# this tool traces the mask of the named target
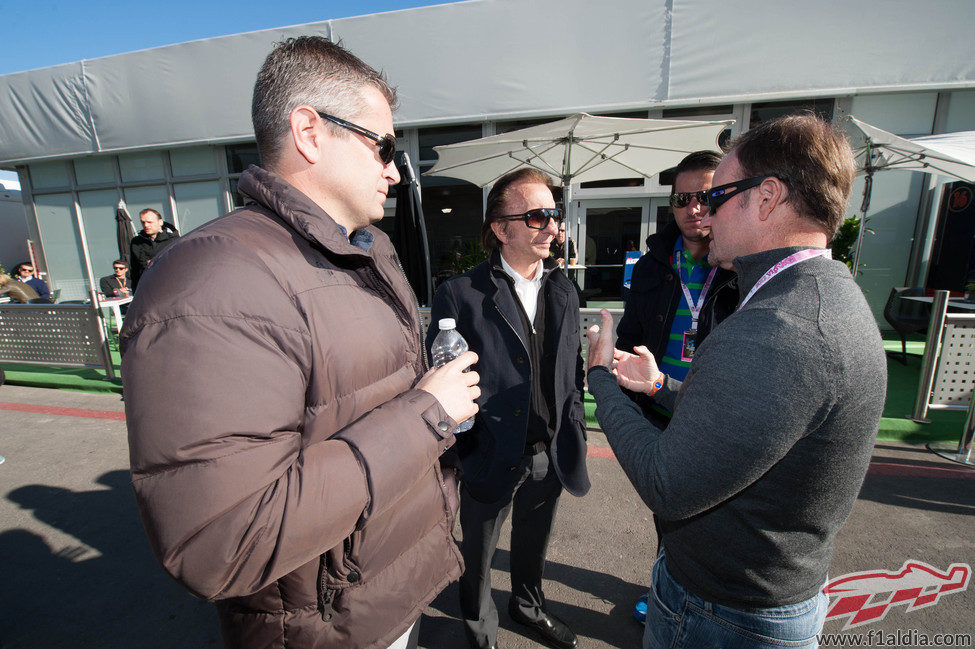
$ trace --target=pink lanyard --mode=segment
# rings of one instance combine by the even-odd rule
[[[685,299],[692,317],[692,329],[696,331],[700,313],[702,309],[707,293],[717,271],[717,267],[712,268],[707,279],[702,287],[697,304],[694,304],[688,287],[683,280],[681,274],[682,264],[679,258],[675,267]],[[679,255],[683,257],[683,251]]]
[[[738,307],[737,311],[744,307],[744,306],[760,288],[770,281],[774,276],[787,269],[797,264],[812,258],[822,256],[831,259],[831,250],[827,249],[806,249],[793,254],[785,258],[776,264],[765,273],[752,288]]]

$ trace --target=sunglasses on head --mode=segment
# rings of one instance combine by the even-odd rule
[[[379,146],[378,154],[384,165],[388,165],[393,159],[396,149],[396,144],[395,137],[390,134],[381,136],[372,131],[342,119],[319,111],[319,116],[326,120],[338,125],[351,131],[369,138]]]
[[[557,226],[561,225],[564,220],[564,214],[561,208],[536,208],[517,215],[510,215],[499,217],[499,220],[523,220],[529,228],[541,230],[547,227],[550,220],[554,219]]]
[[[742,192],[755,187],[771,176],[757,176],[713,187],[706,191],[706,203],[712,216],[714,215],[718,208],[734,196]]]
[[[692,198],[696,199],[701,206],[706,206],[706,191],[704,190],[694,192],[676,192],[670,196],[670,205],[675,208],[682,208],[687,207],[690,203]]]

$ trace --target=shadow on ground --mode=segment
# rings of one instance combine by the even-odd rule
[[[0,533],[0,555],[3,559],[4,585],[0,599],[0,644],[4,649],[50,647],[93,647],[116,649],[139,647],[199,647],[220,646],[216,615],[211,605],[194,599],[164,573],[152,555],[137,512],[128,472],[112,471],[99,476],[98,483],[107,488],[80,492],[43,485],[28,485],[9,492],[6,498],[44,523],[75,538],[79,543],[55,549],[41,536],[23,529],[13,529]]]
[[[547,561],[545,570],[547,609],[568,623],[577,635],[598,641],[614,647],[639,647],[643,629],[631,616],[632,608],[638,597],[646,592],[646,586],[625,581],[616,576],[558,562]],[[430,606],[438,615],[424,617],[420,629],[420,647],[452,647],[462,648],[467,646],[459,606],[458,584],[454,583],[439,595]],[[553,599],[553,581],[584,594],[583,599],[587,601],[596,599],[611,602],[613,606],[609,613]],[[514,634],[534,639],[530,631],[511,620],[507,613],[508,591],[493,587],[492,596],[498,609],[500,627]],[[498,548],[492,563],[492,569],[508,573],[510,564],[510,551]],[[580,646],[587,646],[588,642],[581,641]]]

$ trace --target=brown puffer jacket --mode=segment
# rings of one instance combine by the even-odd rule
[[[451,536],[452,516],[438,458],[453,441],[454,423],[431,394],[413,387],[425,369],[416,304],[387,236],[371,226],[375,239],[368,253],[350,243],[333,220],[299,191],[268,171],[252,166],[240,179],[239,190],[256,202],[203,226],[163,251],[145,275],[121,331],[122,365],[134,489],[152,549],[166,570],[196,595],[216,602],[227,647],[386,648],[409,627],[431,600],[462,572],[462,561]]]

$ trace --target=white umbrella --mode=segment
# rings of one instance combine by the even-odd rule
[[[437,164],[423,175],[438,175],[461,179],[482,187],[492,184],[507,173],[523,167],[533,167],[557,178],[562,185],[564,206],[568,209],[571,199],[571,185],[575,183],[638,177],[648,178],[679,163],[688,153],[707,149],[718,150],[718,137],[734,120],[700,121],[603,117],[580,113],[567,118],[479,139],[433,147],[438,154]]]
[[[975,131],[961,132],[905,139],[849,116],[846,126],[846,131],[855,155],[858,169],[865,174],[863,201],[861,207],[861,225],[854,255],[853,274],[857,271],[865,218],[869,207],[872,190],[872,177],[875,172],[891,169],[927,172],[969,182],[975,182]]]
[[[482,187],[492,184],[503,175],[523,167],[534,167],[557,178],[566,189],[573,183],[637,177],[649,177],[675,165],[688,153],[704,149],[717,149],[718,135],[734,121],[689,121],[653,119],[601,117],[580,113],[564,119],[484,138],[434,147],[439,157],[434,167],[424,174],[446,176],[465,180]]]

